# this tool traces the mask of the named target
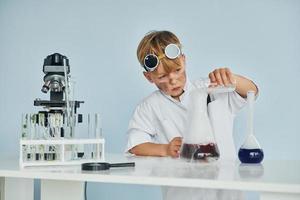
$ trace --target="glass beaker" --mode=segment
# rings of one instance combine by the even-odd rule
[[[190,93],[190,101],[188,105],[188,119],[183,139],[183,145],[180,153],[180,157],[187,159],[191,161],[199,160],[206,161],[217,160],[220,154],[214,137],[214,133],[208,116],[207,103],[207,96],[208,98],[207,88],[194,88]]]

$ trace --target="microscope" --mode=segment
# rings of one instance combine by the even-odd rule
[[[68,137],[72,138],[74,135],[74,129],[77,111],[83,101],[79,101],[73,100],[73,86],[70,81],[70,68],[69,61],[67,57],[58,53],[55,53],[48,56],[44,59],[43,70],[45,75],[43,79],[44,83],[41,90],[44,93],[48,93],[50,90],[50,100],[44,100],[36,99],[34,102],[34,106],[43,106],[47,111],[40,111],[37,117],[37,121],[45,125],[46,126],[50,125],[49,137]],[[82,122],[82,115],[78,113],[77,118],[77,122],[80,123]],[[42,120],[38,118],[42,118]]]
[[[70,81],[71,78],[69,61],[67,57],[58,53],[55,53],[48,56],[44,59],[43,69],[44,75],[43,79],[44,83],[41,90],[44,93],[50,93],[50,100],[34,99],[34,106],[40,106],[44,109],[36,113],[28,113],[22,114],[22,132],[20,142],[20,167],[33,166],[64,165],[80,164],[87,162],[97,162],[104,161],[104,145],[105,141],[102,135],[102,131],[99,113],[89,114],[83,117],[83,114],[78,114],[77,111],[83,101],[74,100],[74,82]],[[78,131],[80,134],[74,134]]]

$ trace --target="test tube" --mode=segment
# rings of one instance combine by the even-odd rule
[[[49,155],[49,145],[45,145],[44,148],[44,160],[47,161],[49,160],[48,153]]]
[[[60,113],[56,113],[57,123],[57,136],[60,137],[64,137],[64,134],[62,130],[63,124],[63,115]]]
[[[92,138],[91,137],[91,125],[92,127],[91,120],[91,114],[89,113],[88,112],[87,117],[88,135],[88,139]],[[90,159],[92,156],[91,148],[91,144],[86,144],[85,147],[86,145],[86,149],[87,151],[85,153],[85,157],[86,159]]]
[[[73,145],[67,145],[65,146],[64,155],[64,159],[67,161],[73,160],[75,159],[74,154],[74,149]]]
[[[69,113],[67,113],[67,110],[65,110],[66,112],[62,115],[63,119],[63,124],[62,122],[64,129],[64,137],[67,138],[74,138],[75,132],[76,116],[74,112],[74,109],[75,103],[72,101],[69,102],[69,106],[71,110],[71,112]]]
[[[202,88],[207,91],[206,92],[211,94],[222,93],[233,92],[236,88],[236,80],[232,80],[233,82],[233,83],[226,86],[224,85],[218,85],[215,83],[211,83],[210,79],[208,78],[206,78],[202,80],[196,80],[194,83],[195,87],[200,89],[201,88]]]
[[[39,145],[39,149],[40,159],[42,162],[44,159],[45,146],[43,145]]]
[[[36,147],[35,145],[31,145],[30,148],[31,153],[30,151],[30,158],[31,156],[30,160],[32,161],[35,161]]]
[[[90,114],[88,112],[87,116],[87,120],[88,132],[88,138],[90,138],[90,136],[91,132],[90,134],[91,125],[90,120],[91,122],[90,118]]]
[[[77,157],[78,159],[82,159],[84,156],[84,145],[80,144],[78,144],[77,147]]]
[[[39,131],[38,135],[40,140],[42,138],[44,134],[44,133],[45,128],[44,130],[44,124],[45,118],[43,113],[38,113],[38,133]]]
[[[26,122],[27,126],[26,124],[27,132],[27,138],[30,139],[31,139],[32,135],[31,137],[31,114],[27,113],[25,117],[26,117]]]
[[[77,117],[75,113],[75,102],[73,101],[70,102],[71,112],[69,118],[70,116],[70,125],[69,123],[70,130],[69,137],[71,138],[75,138],[75,130]]]
[[[71,127],[69,123],[68,122],[68,115],[65,113],[63,117],[63,127],[64,137],[66,138],[70,138],[71,132]]]
[[[75,81],[71,79],[69,79],[69,90],[70,94],[69,92],[70,109],[70,125],[69,123],[70,129],[70,137],[73,138],[75,137],[75,128],[76,122],[75,105],[75,100],[74,102],[75,97],[74,93],[75,89],[74,90],[75,86]]]
[[[100,115],[101,114],[97,113],[95,115],[95,131],[94,129],[95,138],[98,139],[102,138],[102,127]],[[98,143],[94,145],[95,151],[94,156],[96,159],[100,159],[100,149],[101,151],[100,146],[100,144]]]
[[[53,161],[57,159],[58,157],[57,153],[58,155],[58,152],[57,147],[54,145],[50,145],[49,148],[48,159],[49,161]]]
[[[38,113],[37,115],[38,123],[37,131],[38,129],[37,134],[37,139],[41,139],[44,134],[44,120],[45,122],[44,114],[42,113]]]
[[[54,137],[56,138],[64,136],[62,134],[61,128],[63,127],[63,115],[60,113],[49,113],[49,121],[50,133],[50,137]]]
[[[35,155],[35,161],[41,161],[42,157],[41,154],[42,150],[41,152],[42,149],[40,148],[40,144],[39,146],[35,146],[36,151],[35,152],[34,157]]]
[[[74,144],[73,146],[72,144],[72,157],[71,155],[72,159],[73,160],[78,160],[78,145]]]
[[[94,132],[95,138],[102,138],[102,129],[100,115],[101,114],[97,113],[96,112],[95,117]]]
[[[32,161],[32,156],[33,158],[32,153],[32,145],[28,145],[30,146],[27,146],[26,151],[26,161]]]
[[[29,129],[28,124],[29,124],[28,120],[28,116],[27,112],[25,115],[23,112],[22,116],[21,127],[21,138],[23,139],[27,139],[28,137],[28,131]]]
[[[49,132],[48,136],[49,138],[54,137],[54,133],[53,124],[54,126],[53,114],[52,113],[48,113],[48,128]]]
[[[37,126],[36,125],[36,114],[30,114],[30,131],[29,129],[30,133],[30,139],[36,139]]]
[[[27,159],[28,147],[26,145],[22,145],[22,156],[23,162],[27,161]]]

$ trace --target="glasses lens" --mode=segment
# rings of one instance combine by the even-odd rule
[[[144,64],[146,68],[150,71],[153,71],[156,67],[158,64],[158,60],[157,56],[153,55],[154,54],[150,54],[146,56],[144,60]]]
[[[180,54],[180,52],[181,52],[179,47],[175,44],[170,44],[166,46],[165,50],[165,54],[168,58],[173,59],[177,58]]]

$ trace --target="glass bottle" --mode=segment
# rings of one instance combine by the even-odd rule
[[[264,154],[255,136],[254,135],[253,121],[254,113],[254,108],[255,92],[253,91],[248,91],[247,96],[248,113],[247,124],[247,131],[248,131],[246,140],[239,150],[238,155],[239,158],[242,163],[259,163],[263,160]]]

